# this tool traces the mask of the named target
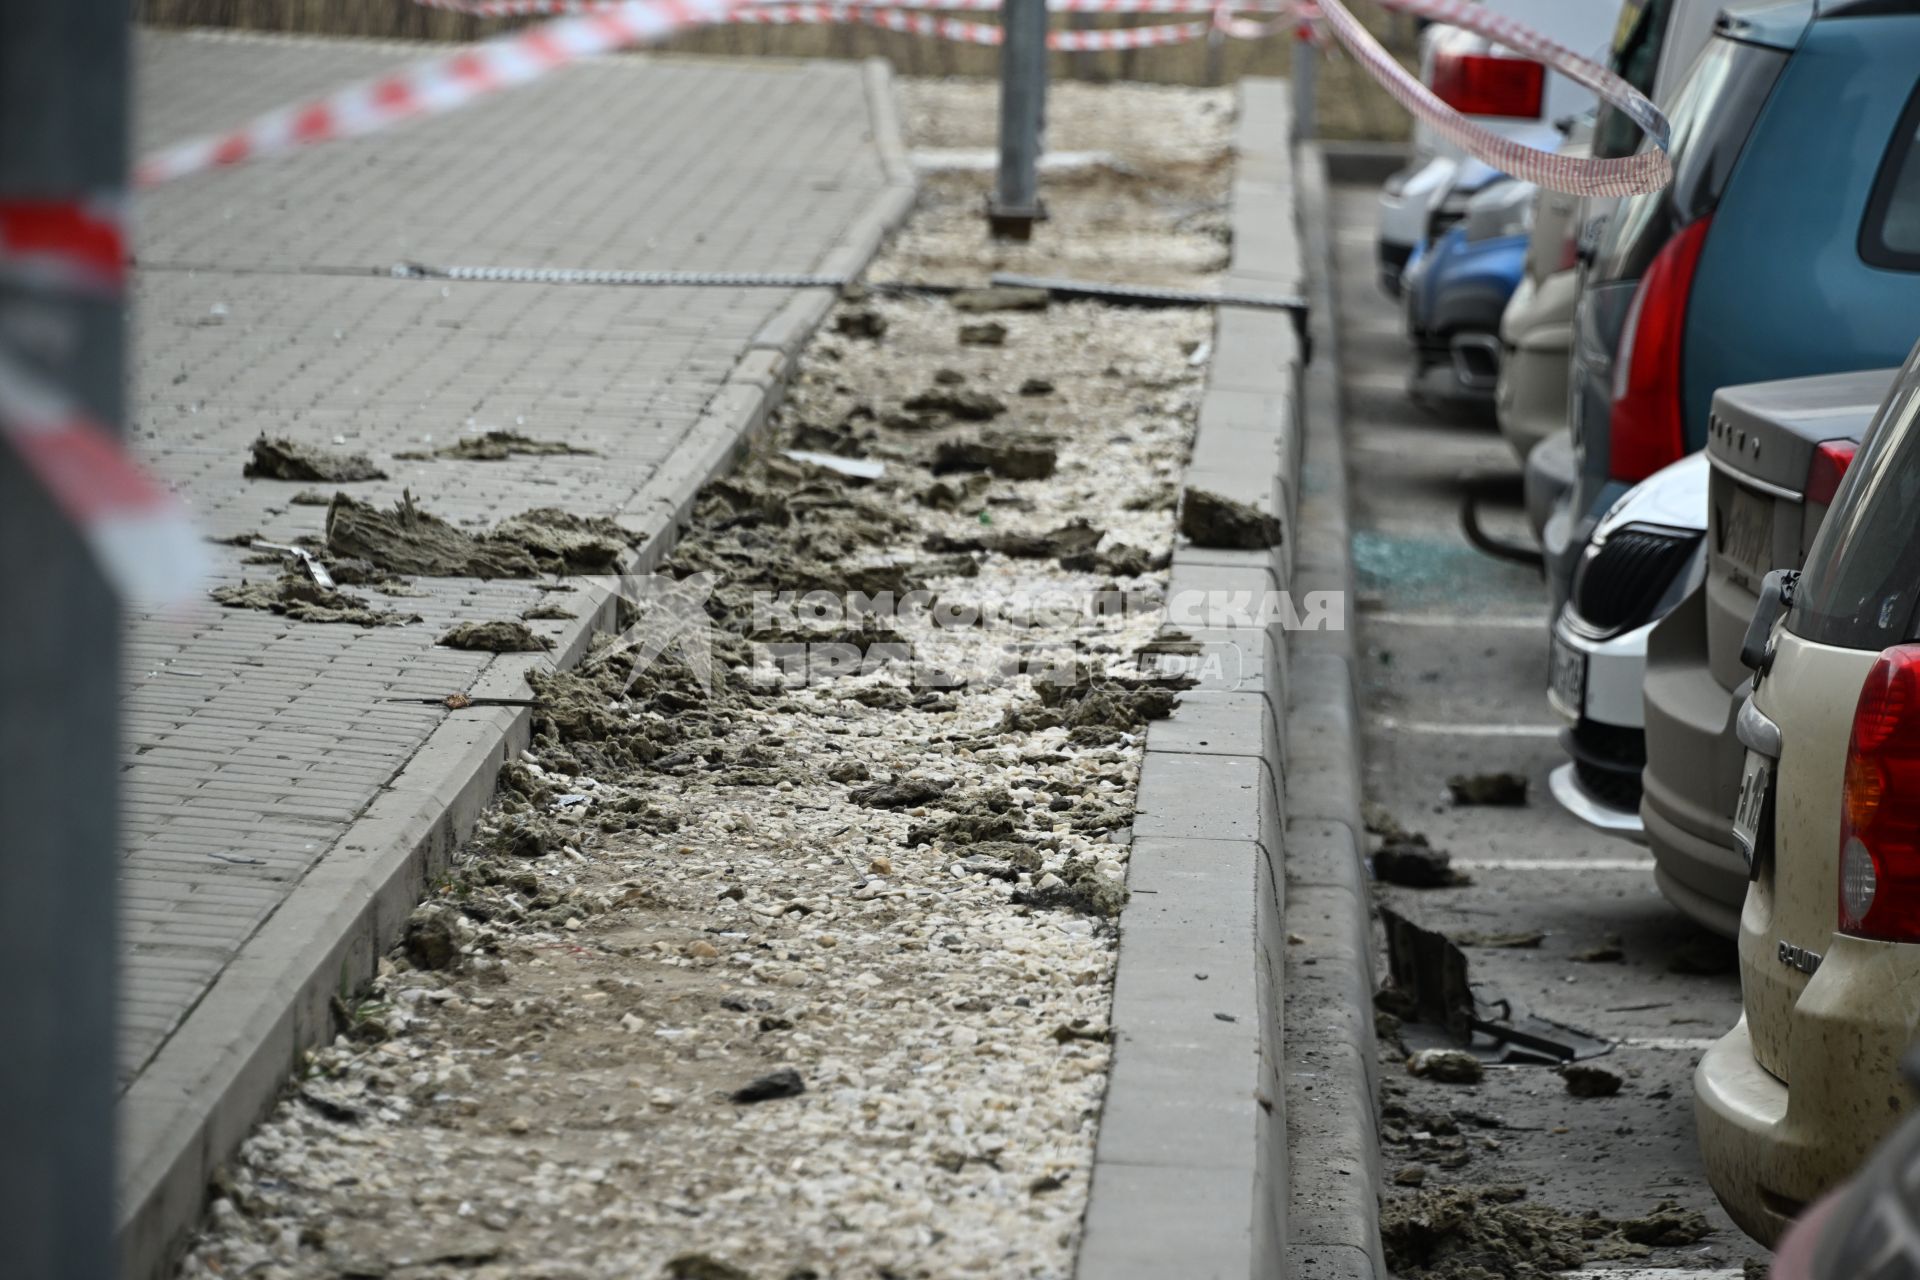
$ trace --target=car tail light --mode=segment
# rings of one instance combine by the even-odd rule
[[[1692,283],[1711,219],[1703,216],[1670,239],[1654,259],[1634,295],[1622,329],[1615,362],[1609,428],[1609,475],[1616,480],[1634,484],[1685,455],[1682,385],[1682,339]]]
[[[1850,440],[1832,440],[1819,443],[1810,463],[1805,489],[1805,501],[1813,504],[1830,505],[1839,485],[1858,450],[1858,442]]]
[[[1431,88],[1435,95],[1462,114],[1472,116],[1539,117],[1544,99],[1545,69],[1542,63],[1518,57],[1440,51],[1434,57]]]
[[[1884,650],[1867,676],[1857,703],[1845,767],[1839,865],[1838,930],[1852,936],[1896,942],[1920,941],[1920,645],[1901,645]]]

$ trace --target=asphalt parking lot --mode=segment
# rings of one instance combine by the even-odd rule
[[[1560,726],[1546,701],[1547,603],[1536,572],[1476,552],[1459,530],[1461,476],[1518,469],[1490,415],[1419,407],[1407,395],[1408,348],[1398,307],[1374,282],[1374,187],[1347,184],[1332,192],[1342,376],[1351,485],[1370,826],[1391,819],[1449,853],[1471,884],[1438,890],[1377,886],[1377,903],[1465,944],[1478,995],[1503,997],[1520,1010],[1615,1042],[1593,1062],[1624,1077],[1616,1096],[1576,1100],[1551,1068],[1494,1065],[1478,1085],[1446,1085],[1411,1077],[1389,1037],[1383,1037],[1387,1195],[1412,1195],[1409,1185],[1524,1186],[1530,1199],[1572,1212],[1641,1215],[1663,1200],[1706,1213],[1714,1230],[1705,1239],[1617,1269],[1654,1266],[1664,1275],[1741,1275],[1746,1261],[1768,1256],[1728,1221],[1707,1185],[1694,1139],[1691,1074],[1702,1051],[1739,1018],[1740,990],[1733,944],[1698,930],[1658,895],[1645,849],[1592,832],[1555,805],[1546,776],[1564,758],[1555,738]],[[1446,784],[1453,775],[1506,771],[1528,779],[1527,802],[1521,807],[1456,806]],[[1394,1121],[1394,1104],[1421,1112],[1450,1111],[1496,1124],[1461,1123],[1458,1138]],[[1522,526],[1516,511],[1502,524],[1516,535]]]

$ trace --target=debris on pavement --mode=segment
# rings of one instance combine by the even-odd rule
[[[225,607],[265,610],[302,622],[347,624],[371,627],[400,626],[422,621],[421,616],[382,609],[355,595],[316,583],[303,570],[289,569],[278,578],[267,581],[242,580],[239,584],[212,588],[211,598]]]
[[[885,463],[799,449],[788,449],[783,451],[783,456],[792,461],[821,468],[847,478],[864,482],[877,481],[886,475]]]
[[[245,477],[297,481],[340,483],[383,480],[388,476],[363,454],[338,453],[298,443],[288,438],[261,436],[254,440],[242,472]]]
[[[961,324],[956,338],[961,345],[998,347],[1004,344],[1008,331],[1005,325],[994,320]]]
[[[1571,959],[1578,963],[1597,964],[1612,964],[1624,962],[1625,956],[1621,938],[1616,935],[1607,935],[1599,944],[1573,953]]]
[[[1197,547],[1215,549],[1263,550],[1280,545],[1283,533],[1278,520],[1253,506],[1200,489],[1188,488],[1181,505],[1180,532]]]
[[[535,439],[515,430],[487,430],[480,435],[463,437],[453,444],[428,451],[411,451],[393,454],[397,460],[420,461],[447,460],[482,461],[503,461],[515,456],[594,456],[598,451],[563,441]]]
[[[487,622],[465,622],[457,624],[442,634],[435,643],[442,646],[461,650],[500,653],[539,652],[553,648],[551,640],[537,635],[521,621],[496,620]]]
[[[1005,403],[989,393],[948,384],[935,386],[906,399],[901,406],[910,412],[923,415],[943,415],[962,421],[988,421],[1003,414],[1006,409]]]
[[[1423,1049],[1410,1056],[1406,1062],[1410,1074],[1448,1084],[1468,1084],[1480,1082],[1484,1075],[1484,1067],[1479,1058],[1464,1050],[1448,1049]]]
[[[1456,775],[1448,778],[1447,785],[1454,804],[1462,806],[1489,806],[1512,807],[1524,806],[1527,802],[1529,782],[1525,776],[1510,772],[1492,772],[1467,775]]]
[[[555,508],[539,508],[505,520],[488,534],[468,534],[418,506],[407,491],[400,500],[391,510],[382,510],[344,494],[337,494],[328,508],[325,539],[330,554],[361,559],[389,572],[431,577],[527,578],[545,574],[602,574],[618,572],[631,550],[627,535],[610,519],[581,517]]]
[[[1491,949],[1535,949],[1545,940],[1545,933],[1537,930],[1498,932],[1463,931],[1452,934],[1453,941],[1461,946]]]
[[[1646,1259],[1654,1246],[1669,1247],[1696,1242],[1710,1233],[1704,1215],[1680,1211],[1665,1202],[1646,1218],[1616,1220],[1589,1211],[1578,1214],[1527,1201],[1525,1188],[1494,1186],[1477,1188],[1449,1187],[1388,1201],[1382,1211],[1382,1239],[1390,1269],[1405,1280],[1549,1280],[1592,1261],[1620,1261]]]
[[[1620,1075],[1603,1067],[1588,1063],[1569,1063],[1559,1069],[1569,1095],[1580,1098],[1594,1098],[1609,1097],[1618,1093],[1624,1081]]]
[[[1024,601],[1105,590],[1050,558],[924,551],[928,535],[1045,535],[1097,510],[1104,546],[1141,548],[1158,564],[1174,544],[1169,508],[1116,509],[1120,498],[1174,478],[1187,455],[1205,377],[1181,353],[1209,331],[1208,314],[1064,304],[1020,322],[1018,347],[956,346],[956,315],[943,298],[877,291],[858,302],[886,319],[882,344],[824,327],[797,363],[784,400],[737,470],[698,493],[660,577],[712,576],[699,642],[650,654],[601,636],[578,668],[531,671],[531,740],[499,769],[495,801],[435,876],[427,902],[448,910],[459,959],[428,969],[396,947],[354,1008],[378,1011],[381,1039],[343,1034],[311,1055],[308,1075],[370,1102],[351,1132],[290,1098],[255,1131],[230,1166],[234,1212],[210,1212],[181,1277],[453,1270],[399,1265],[424,1240],[483,1239],[500,1253],[473,1273],[620,1280],[727,1267],[749,1276],[1070,1275],[1085,1211],[1100,1109],[1115,1048],[1106,1039],[1119,932],[1107,912],[1124,896],[1144,723],[1173,709],[1182,678],[1139,673],[1133,653],[1161,630],[1161,569],[1128,583],[1126,611],[1030,609]],[[1049,118],[1180,142],[1175,163],[1209,157],[1181,200],[1224,201],[1231,95],[1223,91],[1064,88]],[[1224,261],[1217,237],[1172,229],[1161,187],[1127,180],[1056,192],[1051,227],[1182,283]],[[878,279],[983,279],[979,211],[991,174],[927,178],[916,213],[873,270]],[[1037,370],[1059,383],[1054,398],[1020,403],[1018,431],[888,420],[902,393],[933,385],[945,367],[1004,402]],[[993,86],[943,82],[905,88],[931,127],[993,129]],[[787,448],[838,454],[853,439],[887,476],[865,487],[781,456]],[[732,1094],[785,1069],[804,1090],[750,1104]],[[934,606],[862,616],[853,600],[921,592]],[[492,529],[463,527],[462,556],[503,554]],[[1021,449],[953,464],[950,440]],[[444,935],[422,926],[421,960],[444,958]],[[1057,251],[1046,227],[1015,261]],[[953,486],[953,509],[919,500],[932,485]],[[533,593],[509,586],[488,591],[522,611]],[[817,615],[768,600],[834,600]],[[401,573],[386,545],[361,557]]]
[[[732,1092],[729,1097],[731,1101],[738,1104],[750,1104],[799,1096],[807,1090],[799,1073],[794,1068],[784,1068],[756,1079]]]
[[[846,336],[878,341],[885,335],[888,327],[885,317],[872,306],[856,306],[842,309],[834,318],[833,331]]]
[[[1373,854],[1372,863],[1375,878],[1384,883],[1423,889],[1460,887],[1471,883],[1471,878],[1452,869],[1450,853],[1432,847],[1424,835],[1413,832],[1401,838],[1389,839]]]

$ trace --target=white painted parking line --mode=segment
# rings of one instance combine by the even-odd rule
[[[1469,616],[1391,611],[1369,612],[1363,608],[1359,615],[1365,622],[1389,626],[1459,628],[1496,628],[1535,631],[1544,631],[1549,622],[1545,615],[1491,615]]]
[[[1717,1043],[1717,1038],[1653,1037],[1643,1038],[1630,1037],[1619,1042],[1625,1047],[1678,1052],[1702,1053]]]
[[[1467,737],[1557,738],[1561,730],[1559,725],[1523,724],[1483,724],[1417,721],[1406,721],[1390,716],[1376,716],[1373,724],[1385,731]]]
[[[1468,871],[1544,871],[1549,872],[1632,871],[1651,870],[1655,864],[1651,858],[1595,858],[1535,859],[1524,858],[1502,859],[1454,859],[1450,865],[1456,869]]]

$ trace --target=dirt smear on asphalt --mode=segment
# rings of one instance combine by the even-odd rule
[[[1210,316],[1079,303],[994,311],[1000,345],[962,344],[957,329],[979,318],[936,297],[853,296],[811,346],[772,428],[735,474],[703,490],[664,573],[692,591],[698,626],[669,598],[636,599],[576,670],[535,672],[530,749],[501,769],[497,800],[420,908],[371,989],[342,1004],[339,1034],[225,1173],[182,1275],[580,1280],[667,1276],[1067,1277],[1072,1270],[1110,1054],[1106,1023],[1144,725],[1173,709],[1178,683],[1139,665],[1157,636],[1172,488],[1187,455],[1203,372],[1187,360]],[[984,280],[992,268],[1066,273],[1099,253],[1102,274],[1190,286],[1225,259],[1210,223],[1225,201],[1227,93],[1113,89],[1055,121],[1055,144],[1075,146],[1074,124],[1181,143],[1186,167],[1163,181],[1156,152],[1128,156],[1129,171],[1060,186],[1032,247],[993,249],[981,234],[986,175],[939,177],[873,277]],[[328,542],[394,572],[523,572],[581,555],[510,525],[469,535],[406,503],[391,512],[335,500]],[[992,141],[991,84],[907,86],[908,118]],[[869,485],[781,456],[789,448],[883,461],[886,474]],[[974,398],[906,405],[928,387],[974,391],[1003,405],[983,430]],[[846,608],[853,596],[916,595],[894,610]],[[1116,608],[1049,608],[1059,594]],[[542,515],[538,529],[598,535]]]

